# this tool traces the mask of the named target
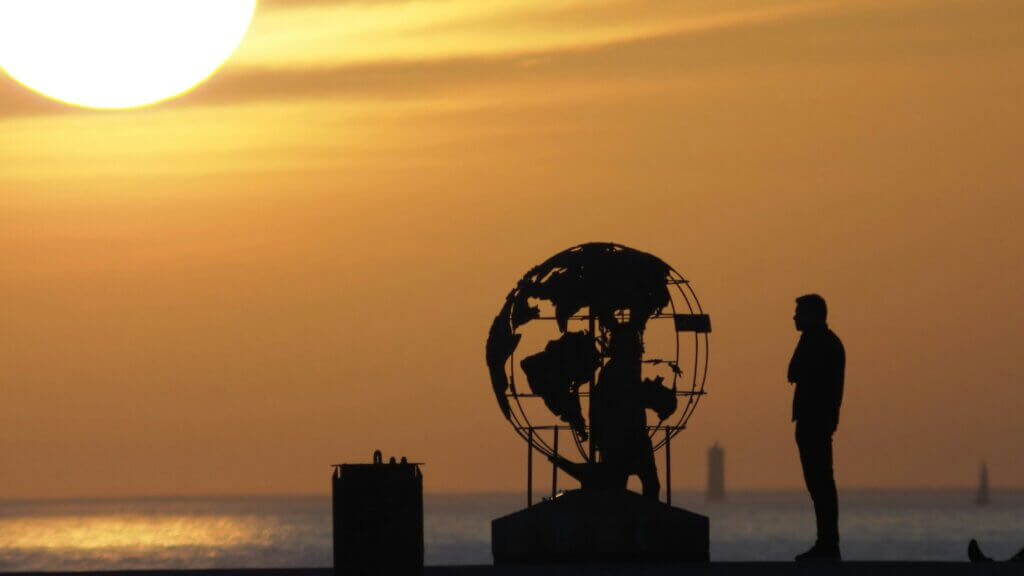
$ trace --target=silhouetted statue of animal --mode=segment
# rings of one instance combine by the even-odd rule
[[[601,450],[608,486],[625,489],[629,475],[636,474],[642,482],[644,495],[655,499],[659,497],[660,487],[651,440],[647,430],[646,414],[649,384],[645,385],[641,376],[642,342],[640,334],[627,325],[613,329],[609,348],[610,358],[601,370],[592,398],[594,405],[592,417],[593,442]]]

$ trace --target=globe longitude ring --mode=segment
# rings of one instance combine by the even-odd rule
[[[521,437],[569,472],[599,462],[620,462],[622,471],[634,470],[634,462],[661,448],[686,425],[704,391],[708,370],[708,336],[711,324],[689,282],[664,261],[647,253],[613,243],[588,243],[565,250],[527,272],[510,293],[490,329],[485,353],[491,381],[501,411]],[[572,462],[558,448],[559,430],[570,430],[581,462]]]

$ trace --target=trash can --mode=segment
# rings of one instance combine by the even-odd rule
[[[385,464],[379,450],[374,453],[373,464],[335,464],[332,481],[333,525],[333,544],[335,575],[388,575],[421,574],[424,561],[422,475],[418,463],[409,463],[404,456],[399,463],[393,457]]]

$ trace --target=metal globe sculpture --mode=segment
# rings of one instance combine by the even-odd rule
[[[614,243],[588,243],[565,250],[528,271],[509,294],[491,326],[485,352],[491,381],[501,412],[524,440],[585,486],[625,487],[626,477],[637,473],[644,485],[644,492],[656,495],[659,489],[653,454],[685,427],[705,389],[708,371],[708,336],[711,324],[689,282],[665,262],[650,254]],[[560,431],[570,431],[578,459],[558,449]]]

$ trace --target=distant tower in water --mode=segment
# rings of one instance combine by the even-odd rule
[[[710,501],[720,501],[725,499],[724,451],[717,442],[708,450],[708,475],[706,499]]]
[[[977,505],[982,506],[990,505],[990,496],[988,472],[986,463],[982,461],[980,469],[980,474],[979,485],[975,501]]]

